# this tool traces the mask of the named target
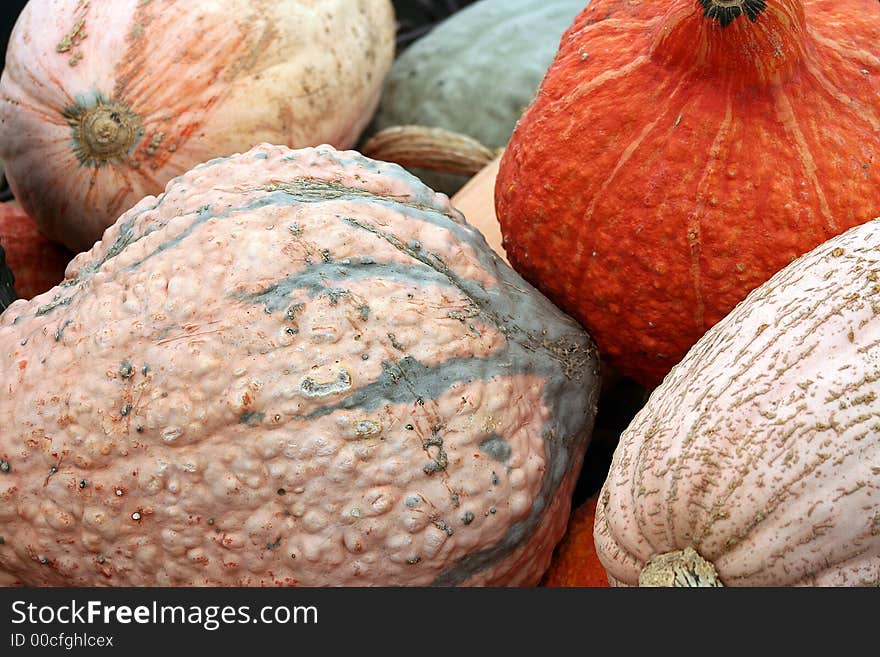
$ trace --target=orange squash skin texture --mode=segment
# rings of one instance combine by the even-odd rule
[[[604,568],[599,560],[593,538],[594,525],[598,494],[596,493],[575,510],[570,517],[567,532],[557,547],[542,585],[548,587],[608,587],[609,583]]]
[[[62,281],[67,264],[73,258],[73,254],[63,247],[46,239],[38,230],[36,224],[18,205],[11,203],[0,203],[0,244],[5,250],[7,263],[14,275],[16,292],[20,298],[29,299],[48,290]]]
[[[496,200],[507,256],[518,271],[587,327],[611,364],[645,385],[656,385],[690,346],[749,292],[795,258],[833,236],[880,213],[880,110],[880,4],[872,0],[769,0],[753,21],[743,13],[724,26],[703,10],[718,3],[689,0],[640,1],[596,0],[572,23],[531,107],[524,113],[502,159],[496,187]]]

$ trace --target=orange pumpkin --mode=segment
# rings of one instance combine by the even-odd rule
[[[844,230],[880,215],[880,4],[874,0],[595,0],[576,19],[564,37],[536,98],[520,120],[503,157],[496,186],[496,203],[507,255],[518,271],[587,327],[611,365],[647,385],[655,385],[706,330],[728,313],[748,292],[798,256]]]
[[[6,261],[14,277],[14,287],[20,298],[30,299],[60,283],[64,278],[65,268],[74,255],[58,244],[51,242],[39,232],[35,223],[18,204],[8,203],[0,203],[0,243],[6,252]]]
[[[598,558],[593,537],[594,522],[598,497],[598,492],[585,502],[572,513],[565,536],[557,547],[542,584],[547,587],[608,587],[609,584],[605,570]]]

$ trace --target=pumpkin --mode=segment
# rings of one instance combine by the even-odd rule
[[[476,227],[483,233],[492,249],[507,262],[502,243],[501,232],[494,206],[494,194],[495,182],[500,161],[500,154],[476,174],[452,197],[451,201],[454,207],[461,211],[470,223]]]
[[[833,236],[880,213],[880,114],[876,108],[880,85],[880,4],[873,0],[780,0],[728,2],[717,0],[658,0],[650,2],[595,0],[572,23],[534,101],[519,122],[502,159],[496,186],[496,203],[507,255],[516,269],[589,330],[609,364],[646,385],[654,387],[697,339],[758,285],[800,255]]]
[[[262,140],[297,147],[329,143],[338,147],[352,147],[371,117],[394,53],[395,18],[390,0],[269,0],[257,3],[244,0],[192,1],[31,0],[20,16],[11,35],[0,88],[0,153],[14,195],[46,236],[76,251],[88,249],[117,217],[147,194],[159,194],[169,179],[210,158],[245,150]]]
[[[880,219],[846,231],[799,258],[749,294],[746,299],[702,337],[658,387],[622,435],[600,495],[595,522],[596,549],[612,583],[628,585],[847,586],[880,584],[880,498],[877,494],[877,475],[880,470],[880,433],[877,429],[880,328]]]
[[[468,181],[452,198],[452,204],[466,215],[468,221],[483,233],[493,250],[506,260],[501,245],[501,234],[494,208],[494,189],[501,149],[494,151],[484,146],[471,137],[443,129],[412,125],[389,127],[372,136],[361,146],[360,151],[370,158],[396,163],[412,171],[460,174],[467,177]],[[422,178],[432,178],[422,173]]]
[[[162,196],[148,196],[121,216],[90,251],[75,256],[61,285],[29,301],[17,300],[0,317],[0,373],[9,392],[0,408],[0,456],[7,465],[0,477],[0,572],[24,585],[537,585],[566,526],[572,493],[595,416],[598,358],[589,336],[504,264],[451,205],[401,168],[326,146],[297,150],[262,144],[246,153],[205,163],[169,183]]]
[[[529,103],[555,53],[561,34],[589,0],[480,0],[455,13],[413,43],[395,60],[387,77],[379,106],[370,129],[371,133],[395,126],[416,125],[441,128],[470,136],[489,148],[499,148],[505,145],[521,112]],[[442,173],[417,168],[410,169],[436,190],[452,195],[468,180],[467,175]]]
[[[547,587],[609,587],[607,576],[597,555],[593,540],[593,530],[598,493],[586,501],[572,513],[565,535],[557,547],[542,584]]]
[[[48,240],[40,234],[33,220],[15,203],[0,203],[0,243],[5,247],[7,263],[14,275],[14,285],[19,296],[28,299],[53,287],[63,280],[66,266],[74,255],[59,245]]]

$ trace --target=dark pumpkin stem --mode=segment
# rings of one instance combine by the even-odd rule
[[[766,0],[699,0],[704,10],[704,16],[710,19],[717,19],[724,28],[741,15],[745,14],[751,22],[755,22],[757,18],[766,8]]]
[[[19,298],[14,288],[14,276],[6,264],[5,257],[5,252],[0,245],[0,312],[6,309],[13,302]]]

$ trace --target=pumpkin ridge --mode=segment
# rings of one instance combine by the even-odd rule
[[[872,130],[880,132],[880,117],[872,112],[872,107],[860,105],[856,99],[850,97],[835,87],[815,64],[811,58],[805,61],[805,69],[813,78],[837,104],[839,108],[847,112],[855,119],[867,122]]]
[[[796,475],[787,482],[768,499],[766,505],[754,515],[741,531],[734,536],[729,536],[724,544],[726,558],[731,558],[736,548],[742,545],[749,550],[749,539],[754,537],[761,529],[761,523],[773,516],[789,498],[798,496],[791,491],[795,485],[799,484],[829,460],[832,456],[819,454],[816,461],[808,464]],[[753,573],[743,573],[740,577],[732,576],[727,579],[731,581],[766,570],[776,561],[784,557],[797,546],[797,542],[785,546],[782,550],[778,550],[765,555],[761,568],[756,569]],[[804,537],[814,538],[818,530],[822,530],[818,525],[804,526],[803,533]],[[797,580],[791,579],[789,584]],[[719,557],[717,561],[722,562]]]
[[[696,186],[695,208],[686,227],[684,243],[689,245],[691,261],[691,272],[695,297],[694,326],[699,333],[704,333],[706,329],[705,315],[706,307],[702,286],[702,256],[701,247],[703,222],[705,218],[707,201],[707,190],[710,178],[716,172],[715,165],[719,168],[726,168],[721,160],[721,149],[730,130],[733,118],[732,103],[732,91],[729,87],[725,90],[726,104],[725,113],[720,122],[719,127],[709,148],[702,176]]]
[[[828,453],[819,453],[816,458],[804,464],[799,473],[786,477],[786,483],[768,497],[744,529],[726,539],[724,553],[712,560],[720,566],[736,557],[736,549],[740,546],[750,549],[748,540],[765,520],[769,519],[788,499],[800,496],[792,490],[829,460],[841,460],[849,456],[856,457],[855,452],[851,449],[844,452],[836,451],[829,444]],[[829,302],[836,294],[831,287],[822,298],[811,302],[810,306],[801,310],[799,315],[793,316],[782,309],[779,315],[790,324],[798,327],[798,332],[807,335],[814,333],[826,322],[835,318],[853,305],[850,297],[856,296],[864,299],[875,291],[875,283],[868,277],[863,277],[860,290],[832,307]],[[707,497],[707,489],[703,487],[692,487],[691,494],[698,494],[705,499],[702,504],[685,503],[688,508],[695,506],[707,513],[700,531],[685,536],[693,536],[691,542],[698,547],[707,539],[716,528],[716,514],[728,504],[737,492],[742,481],[741,476],[724,489],[724,496],[713,499]],[[762,449],[754,453],[738,468],[745,474],[756,461],[773,463],[791,449],[791,445],[803,444],[804,439],[800,434],[814,430],[815,426],[801,426],[798,434],[798,426],[788,433],[788,442],[781,444],[778,440],[779,454],[767,457],[768,443],[762,444]],[[727,384],[717,392],[709,388],[694,402],[694,407],[702,409],[701,414],[692,421],[691,426],[695,428],[700,427],[705,417],[712,414],[715,400],[726,394],[739,375],[735,374]],[[750,366],[764,354],[771,351],[785,334],[784,330],[774,331],[769,341],[759,350],[753,350],[753,341],[748,342],[746,348],[753,352],[750,361],[743,364],[743,371],[747,371]],[[762,566],[753,572],[726,576],[730,582],[746,578],[753,574],[766,570],[769,565],[785,556],[788,551],[774,552]],[[753,441],[761,439],[760,428],[731,444],[738,451],[744,451]],[[847,385],[837,393],[838,398],[848,391],[856,390],[880,378],[880,374]],[[836,428],[835,434],[842,435],[852,427],[875,417],[864,413],[847,424]],[[791,278],[787,270],[776,275],[773,280],[775,291],[784,290]],[[678,496],[670,493],[663,502],[667,505],[667,528],[674,528],[671,511]],[[717,417],[715,425],[699,430],[704,439],[725,430],[717,425],[722,419]],[[814,525],[803,528],[804,541],[815,537],[817,531],[821,532],[824,525]],[[643,448],[635,455],[638,461],[650,457],[649,440],[645,439]],[[757,374],[759,378],[771,376],[775,382],[788,368],[781,370]],[[709,350],[716,358],[723,354],[713,346],[711,332],[705,341]],[[795,354],[789,369],[816,348],[813,344],[804,354]],[[633,477],[631,493],[633,500],[638,500],[640,496],[636,494],[640,477]],[[804,319],[814,315],[820,308],[824,311],[810,324],[805,324]],[[841,492],[833,501],[860,489],[862,485],[856,485],[852,490]],[[669,477],[673,484],[680,479],[686,479],[686,473]],[[825,570],[839,567],[841,562],[835,559],[833,563],[826,566]],[[743,393],[754,387],[755,379],[751,379],[747,387],[742,388]],[[717,445],[713,451],[716,458],[724,453]],[[848,561],[858,557],[861,553],[857,552],[842,559]],[[712,360],[701,363],[703,367],[713,367]],[[759,395],[761,391],[755,391],[743,403]],[[793,309],[801,308],[793,300],[791,304]],[[756,291],[748,298],[753,299],[759,296]],[[859,534],[853,537],[853,544],[858,542]],[[764,392],[773,390],[770,382]],[[817,498],[814,507],[825,499]],[[794,549],[797,544],[787,546],[787,550]],[[870,529],[865,529],[865,536],[871,534]],[[728,396],[736,397],[737,392],[733,391]],[[650,534],[643,531],[644,538],[649,538]],[[679,536],[680,532],[673,532],[670,536]],[[789,585],[802,580],[790,580]],[[641,468],[635,467],[636,472],[641,472]],[[708,404],[705,400],[712,394]],[[636,515],[637,522],[640,516]]]
[[[810,40],[835,53],[840,59],[845,60],[849,59],[852,63],[858,64],[860,69],[866,66],[873,67],[877,65],[876,56],[869,51],[857,47],[845,45],[839,41],[834,40],[824,34],[819,27],[810,23],[808,26]]]
[[[728,394],[735,396],[738,392],[743,395],[741,403],[747,403],[764,393],[756,389],[754,378],[748,381],[739,390],[733,389],[741,374],[746,374],[758,359],[783,339],[785,331],[777,331],[763,349],[752,354],[749,360],[743,363],[739,372],[731,375],[727,384],[716,393],[708,387],[699,398],[698,405],[702,410],[691,426],[699,428],[713,413],[713,405],[720,398]],[[698,547],[707,539],[714,527],[714,510],[724,508],[737,491],[738,486],[728,486],[719,497],[711,501],[710,507],[701,509],[706,513],[705,521],[700,531],[693,531],[698,519],[695,515],[691,519],[694,524],[691,531],[684,534],[692,537],[693,544]],[[665,502],[669,504],[667,518],[668,526],[673,527],[673,502],[677,499],[679,479],[687,479],[683,470],[686,466],[682,459],[678,459],[674,467],[676,471]],[[753,433],[731,444],[732,449],[740,450],[747,448],[760,435]],[[818,308],[824,307],[831,295],[816,301],[812,309],[795,318],[791,318],[791,323],[800,323],[803,318]],[[723,432],[720,417],[713,426],[707,428],[705,432],[710,435]],[[825,320],[837,314],[833,309],[826,315]],[[792,433],[792,440],[795,444],[800,436],[794,435],[795,429]],[[735,542],[740,543],[747,535],[738,536]],[[763,456],[763,452],[752,457],[749,462]],[[699,492],[704,496],[709,485]],[[708,367],[714,365],[714,359],[707,362]],[[821,324],[814,325],[811,331],[816,330]],[[774,376],[778,378],[783,372],[776,372]],[[781,450],[788,451],[789,447],[781,446]],[[728,537],[727,542],[731,541],[734,537]],[[765,393],[770,388],[763,388]],[[761,374],[759,379],[767,375]],[[772,457],[771,462],[778,457]]]
[[[663,117],[669,115],[673,105],[673,101],[686,84],[687,77],[693,71],[689,71],[667,96],[668,102],[661,111],[657,113],[657,117],[644,128],[635,139],[626,146],[611,171],[594,194],[590,203],[584,214],[584,220],[579,223],[579,232],[575,240],[576,247],[573,258],[576,267],[582,263],[588,242],[587,235],[591,228],[590,221],[593,217],[598,203],[611,187],[615,177],[639,148],[651,132],[659,125]],[[576,282],[572,277],[566,280],[566,292],[570,294]],[[674,129],[678,125],[675,121],[670,129]],[[685,99],[683,107],[687,107],[687,99]]]
[[[252,68],[260,45],[267,45],[279,35],[268,21],[258,37],[248,24],[259,16],[255,12],[245,18],[238,30],[235,23],[210,23],[208,30],[190,30],[173,12],[163,11],[151,3],[138,3],[131,21],[132,29],[126,36],[127,48],[115,67],[116,82],[113,93],[124,105],[140,107],[147,133],[152,137],[144,148],[134,152],[132,162],[155,169],[163,167],[173,155],[200,127],[213,108],[231,94],[234,81]],[[171,49],[189,62],[188,74],[171,82],[145,74],[150,70],[149,61],[155,48],[149,37],[155,32],[174,45]],[[232,65],[220,66],[217,62],[231,59]],[[184,124],[179,121],[185,114],[191,117]],[[177,132],[170,130],[175,123],[179,126]],[[184,28],[183,32],[173,29],[175,25]],[[221,79],[227,84],[216,84]],[[223,52],[222,60],[217,54]]]
[[[794,135],[794,142],[802,164],[818,196],[821,210],[825,220],[827,229],[826,238],[838,233],[840,229],[835,221],[826,197],[817,175],[817,165],[809,146],[794,114],[792,106],[783,89],[775,88],[773,93],[777,110],[777,115],[780,121]]]
[[[646,55],[640,55],[629,62],[613,70],[606,71],[592,78],[588,82],[579,85],[573,95],[565,99],[565,104],[591,93],[608,82],[624,77],[651,59]],[[571,127],[576,127],[573,123]]]

